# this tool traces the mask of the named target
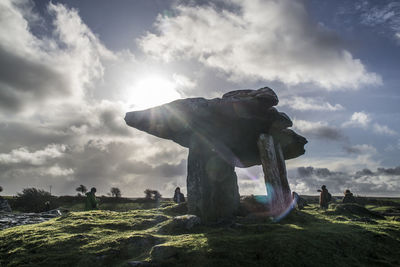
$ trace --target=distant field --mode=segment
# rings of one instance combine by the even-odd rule
[[[272,222],[268,217],[256,216],[238,217],[235,224],[215,226],[199,226],[189,230],[173,227],[173,217],[181,214],[174,203],[164,200],[159,208],[155,208],[155,203],[125,203],[103,203],[99,211],[76,211],[41,224],[20,226],[0,231],[0,266],[128,266],[133,261],[149,262],[157,266],[319,266],[400,266],[400,216],[382,217],[367,213],[352,214],[342,209],[343,205],[333,205],[326,211],[319,210],[317,204],[311,204],[301,211],[294,210],[291,214],[278,223]],[[382,199],[396,204],[383,206],[372,204],[367,205],[368,209],[382,212],[398,210],[398,199]],[[64,207],[72,210],[81,210],[84,204],[77,203]]]

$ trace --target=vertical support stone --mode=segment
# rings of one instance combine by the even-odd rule
[[[237,211],[239,206],[239,194],[237,182],[237,177],[232,163],[225,160],[215,151],[210,147],[208,143],[198,139],[193,139],[189,148],[187,181],[188,199],[188,210],[190,214],[194,214],[200,216],[203,222],[208,223],[213,223],[231,219]]]
[[[291,191],[287,179],[285,163],[281,147],[279,143],[275,144],[272,136],[267,134],[260,134],[257,144],[259,149],[261,162],[262,164],[268,197],[270,201],[270,213],[272,216],[276,216],[280,214],[289,207],[291,200]]]

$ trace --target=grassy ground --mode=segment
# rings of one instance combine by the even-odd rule
[[[114,211],[106,210],[73,212],[41,224],[21,226],[7,229],[0,232],[0,266],[128,266],[129,261],[149,261],[159,266],[322,266],[400,266],[400,223],[392,218],[380,219],[374,218],[370,221],[361,220],[365,214],[351,214],[333,205],[326,211],[320,211],[315,203],[300,211],[295,211],[278,223],[274,223],[269,218],[256,216],[238,217],[235,225],[214,227],[200,226],[187,230],[168,227],[171,223],[173,216],[180,215],[174,211],[174,204],[165,201],[160,208],[132,206],[119,204],[114,209],[127,211]],[[383,210],[381,207],[370,205],[371,209]]]

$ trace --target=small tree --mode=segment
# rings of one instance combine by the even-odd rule
[[[0,192],[4,191],[3,190],[2,186],[0,186]]]
[[[75,189],[77,190],[75,191],[82,192],[80,193],[84,194],[88,191],[87,190],[86,186],[82,185],[81,185]]]
[[[41,212],[46,210],[45,202],[50,201],[51,204],[52,197],[50,193],[46,191],[40,189],[32,188],[25,188],[22,192],[17,194],[16,204],[19,208],[21,210],[27,212]]]
[[[110,192],[112,196],[117,198],[121,197],[121,191],[120,189],[116,187],[112,187],[110,190]]]

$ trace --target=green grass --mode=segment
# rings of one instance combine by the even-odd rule
[[[156,208],[156,203],[134,203],[130,202],[132,203],[100,203],[99,208],[99,210],[120,211],[128,211],[132,210],[145,209]],[[85,204],[83,203],[74,203],[70,204],[65,204],[60,207],[61,209],[65,209],[71,211],[84,211],[85,209]]]
[[[375,220],[377,224],[366,223],[352,220],[358,215],[341,214],[336,211],[334,206],[326,211],[319,210],[317,206],[312,204],[302,211],[294,211],[277,224],[265,217],[238,217],[236,225],[215,227],[202,226],[189,230],[166,227],[177,214],[172,211],[173,203],[165,202],[162,208],[133,207],[137,209],[120,212],[106,210],[74,212],[41,224],[21,226],[7,229],[0,232],[0,266],[126,266],[127,262],[135,260],[156,262],[158,266],[319,266],[400,266],[400,223],[390,218],[383,220]],[[132,208],[121,203],[114,207],[117,211]],[[380,207],[370,206],[372,210]]]

